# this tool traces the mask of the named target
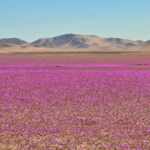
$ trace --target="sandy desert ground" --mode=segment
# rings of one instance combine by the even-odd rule
[[[101,52],[92,52],[90,49],[90,52],[78,52],[74,50],[74,52],[60,52],[60,50],[52,49],[53,50],[40,48],[36,49],[32,49],[32,48],[21,50],[19,49],[16,51],[9,48],[3,48],[5,49],[0,49],[0,63],[6,64],[10,62],[11,65],[14,62],[19,61],[19,63],[21,63],[25,61],[26,63],[31,60],[33,62],[40,62],[42,63],[47,62],[55,64],[57,63],[64,64],[76,64],[85,63],[85,64],[89,63],[110,64],[149,64],[150,62],[150,51],[123,51]]]
[[[73,53],[33,54],[6,54],[0,55],[0,150],[149,150],[150,148],[150,76],[149,53],[117,53],[108,54],[104,53]]]

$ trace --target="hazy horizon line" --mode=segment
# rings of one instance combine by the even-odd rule
[[[133,38],[135,39],[131,38],[116,36],[101,36],[98,34],[91,34],[87,33],[83,34],[85,33],[79,33],[69,32],[67,33],[62,33],[54,35],[46,36],[40,36],[31,40],[30,38],[30,40],[26,38],[19,36],[8,36],[4,37],[0,36],[0,40],[4,39],[8,39],[15,38],[23,40],[29,43],[39,39],[54,38],[59,36],[72,34],[73,35],[89,36],[97,36],[97,37],[106,39],[109,38],[121,39],[125,40],[138,41],[149,41],[150,39],[137,39]]]

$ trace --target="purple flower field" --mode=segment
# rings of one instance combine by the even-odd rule
[[[73,67],[49,66],[44,67],[26,66],[5,66],[0,68],[0,150],[150,150],[150,71],[142,69],[115,69],[111,65],[112,69],[101,69],[98,65],[93,70],[91,65],[89,70],[88,68]]]

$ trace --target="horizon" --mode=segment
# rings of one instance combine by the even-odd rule
[[[10,37],[8,38],[18,37],[27,41],[33,41],[38,38],[45,37],[52,37],[66,33],[93,34],[102,37],[113,37],[125,39],[136,40],[150,40],[150,29],[149,31],[150,22],[149,18],[150,12],[150,1],[144,0],[135,2],[128,0],[122,2],[113,0],[109,1],[109,2],[105,0],[83,1],[76,0],[76,1],[65,0],[61,1],[55,0],[46,0],[42,1],[28,0],[21,2],[19,0],[15,0],[11,1],[6,0],[1,3],[0,8],[0,16],[1,20],[0,25],[0,38]]]
[[[150,41],[150,39],[145,40],[137,39],[129,39],[121,37],[122,38],[118,37],[104,37],[94,34],[87,34],[73,33],[62,33],[62,34],[51,36],[47,37],[49,36],[45,37],[40,37],[36,39],[32,40],[27,40],[21,37],[1,37],[0,35],[0,40],[2,40],[7,39],[5,40],[10,39],[17,39],[22,40],[28,43],[30,43],[40,39],[54,38],[60,36],[62,36],[65,35],[63,36],[71,34],[75,35],[88,36],[98,36],[96,37],[105,39],[109,38],[120,39],[124,40],[137,41],[144,41],[142,42]]]

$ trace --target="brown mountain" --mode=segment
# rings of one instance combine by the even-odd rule
[[[0,47],[6,47],[19,46],[27,44],[27,42],[17,38],[7,38],[3,39],[0,39]]]
[[[66,34],[58,36],[51,38],[47,38],[39,39],[31,43],[32,46],[37,47],[57,48],[73,48],[77,49],[81,48],[85,49],[102,50],[102,49],[105,50],[124,49],[138,49],[146,45],[150,45],[150,44],[148,41],[144,42],[145,41],[134,41],[125,39],[115,38],[101,38],[97,36],[93,35],[88,35],[70,34]]]
[[[46,51],[50,52],[57,51],[57,52],[62,51],[68,51],[66,52],[73,51],[79,52],[82,51],[92,51],[90,52],[96,51],[100,52],[105,51],[103,52],[112,51],[138,51],[149,50],[150,48],[150,41],[135,41],[126,39],[116,38],[103,38],[93,35],[89,35],[71,34],[64,34],[62,35],[50,38],[42,38],[37,40],[30,43],[27,42],[17,38],[0,39],[0,47],[3,48],[8,48],[14,49],[12,48],[13,46],[15,51],[16,46],[17,48],[21,48],[16,51],[22,51],[28,52],[28,50],[32,51],[33,48],[34,50],[34,52],[38,51]],[[25,49],[23,50],[22,49],[23,47]]]

